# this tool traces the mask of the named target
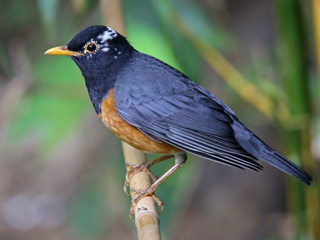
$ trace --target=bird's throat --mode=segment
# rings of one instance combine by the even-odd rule
[[[101,114],[101,105],[104,99],[108,93],[114,86],[115,79],[111,79],[107,77],[105,78],[101,78],[97,79],[91,78],[85,78],[86,84],[91,101],[97,114]]]

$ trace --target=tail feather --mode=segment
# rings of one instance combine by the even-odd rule
[[[312,178],[303,170],[298,166],[277,152],[271,149],[271,151],[263,153],[261,155],[260,159],[269,164],[292,176],[298,179],[304,183],[308,185],[310,185],[312,181]]]
[[[234,129],[235,137],[240,145],[249,153],[255,157],[269,164],[290,175],[298,179],[304,183],[310,185],[313,179],[303,170],[298,166],[285,157],[280,154],[274,150],[266,144],[243,125],[243,124],[236,120],[232,125],[233,129]]]

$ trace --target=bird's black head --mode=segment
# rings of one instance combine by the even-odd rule
[[[100,71],[102,67],[104,69],[119,59],[126,57],[132,53],[133,49],[131,45],[127,42],[126,38],[112,29],[108,27],[99,25],[95,25],[87,28],[81,31],[77,34],[74,37],[66,46],[58,47],[53,48],[48,50],[45,54],[57,55],[66,55],[71,56],[73,60],[77,63],[82,72],[85,77],[93,71]]]
[[[128,42],[125,37],[108,27],[97,25],[86,28],[74,36],[74,37],[66,46],[51,48],[44,54],[59,55],[69,55],[76,62],[85,78],[90,97],[94,105],[96,111],[100,112],[100,105],[103,98],[114,85],[116,73],[120,70],[124,63],[131,55],[134,50],[132,46]]]
[[[126,38],[109,27],[96,25],[87,28],[78,33],[67,45],[67,49],[73,52],[80,53],[71,57],[78,65],[82,72],[85,77],[89,74],[94,70],[99,71],[106,68],[119,59],[125,57],[131,53],[133,49],[129,43],[127,42]]]

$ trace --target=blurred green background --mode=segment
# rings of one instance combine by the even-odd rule
[[[319,81],[317,69],[319,42],[316,31],[320,12],[318,4],[309,1],[285,0],[234,1],[230,0],[139,0],[135,1],[123,0],[121,13],[124,17],[128,40],[136,49],[155,56],[179,69],[195,81],[203,85],[235,110],[242,121],[268,143],[308,171],[316,179],[311,187],[306,187],[296,180],[268,166],[260,173],[223,166],[190,156],[188,163],[157,190],[157,194],[166,204],[164,212],[160,216],[163,239],[198,239],[249,240],[320,239],[319,180],[320,135]],[[68,1],[50,0],[0,0],[0,240],[25,239],[136,239],[134,224],[127,218],[131,199],[122,192],[125,170],[120,141],[109,132],[96,116],[89,100],[81,73],[71,59],[63,57],[42,56],[47,49],[55,46],[67,44],[77,32],[90,25],[103,24],[107,6],[101,1],[72,0]],[[167,162],[153,168],[158,175],[164,172],[173,162]]]

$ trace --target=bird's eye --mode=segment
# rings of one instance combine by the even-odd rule
[[[88,44],[87,44],[85,48],[87,52],[91,53],[95,51],[97,49],[97,45],[94,43],[90,43]]]

